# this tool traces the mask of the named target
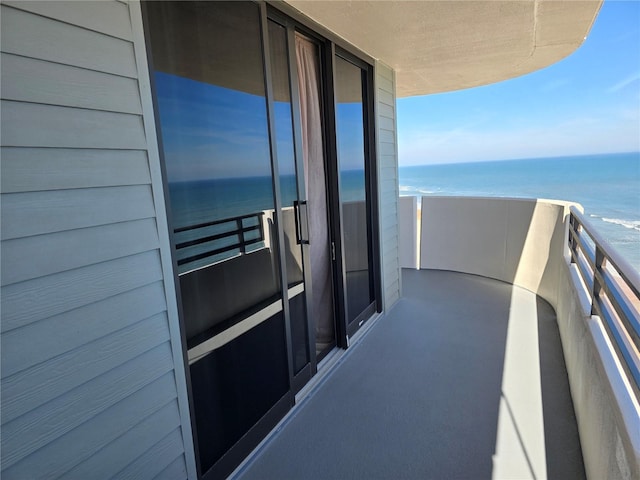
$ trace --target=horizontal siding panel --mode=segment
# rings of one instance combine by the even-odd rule
[[[7,423],[42,405],[99,376],[103,376],[112,369],[132,360],[168,340],[169,334],[166,314],[162,313],[78,348],[46,362],[7,378],[2,378],[2,423]],[[126,385],[127,377],[125,374],[117,383],[119,389]],[[167,344],[161,355],[170,355],[170,348]]]
[[[387,105],[383,103],[379,103],[378,106],[378,114],[383,117],[392,119],[395,118],[395,109],[391,106]]]
[[[398,225],[396,220],[390,217],[395,216],[395,213],[388,215],[381,223],[381,228],[384,230],[389,230],[393,228],[398,229]],[[383,239],[384,242],[387,239]]]
[[[153,251],[61,273],[8,286],[3,288],[1,300],[2,321],[1,325],[4,332],[108,298],[163,279],[158,251]]]
[[[384,130],[385,129],[390,131],[394,131],[395,129],[395,121],[386,117],[381,116],[378,118],[379,128]]]
[[[391,255],[383,256],[383,265],[385,274],[385,278],[398,278],[399,266],[399,260],[396,251],[396,255]]]
[[[388,191],[396,191],[398,187],[398,183],[396,179],[394,178],[390,178],[392,179],[382,179],[380,183],[380,187],[381,191],[385,192]]]
[[[389,309],[397,300],[399,296],[398,239],[397,211],[398,193],[397,151],[396,140],[396,113],[394,79],[393,71],[389,67],[379,65],[377,69],[376,97],[378,108],[377,135],[378,139],[380,191],[381,206],[380,217],[382,262],[385,308]]]
[[[386,143],[380,142],[379,146],[378,147],[379,154],[383,157],[390,157],[395,158],[396,153],[396,149],[395,144],[390,143]]]
[[[393,280],[392,282],[388,284],[386,288],[386,292],[399,292],[400,288],[400,284],[398,280]]]
[[[378,137],[380,142],[383,143],[388,143],[396,145],[395,144],[395,135],[393,132],[386,130],[379,130],[378,133]]]
[[[11,193],[84,188],[151,184],[151,180],[147,154],[142,150],[107,150],[51,148],[19,148],[3,147],[1,151],[2,161],[1,193]]]
[[[399,194],[397,187],[396,189],[386,191],[381,193],[382,200],[388,204],[393,206],[387,208],[393,208],[397,213],[397,208],[396,204],[397,200],[398,202]],[[387,211],[386,208],[383,208],[383,211]]]
[[[2,194],[1,214],[2,239],[6,240],[67,230],[84,228],[146,218],[156,217],[151,187],[147,185],[134,186],[112,187],[8,194]]]
[[[383,215],[381,219],[381,224],[386,228],[398,225],[397,218],[397,212],[393,209],[390,208],[383,211]]]
[[[152,478],[156,476],[172,463],[175,458],[183,453],[183,441],[180,427],[176,428],[145,453],[138,458],[124,469],[113,477],[114,480],[137,480],[143,478]]]
[[[396,285],[395,283],[392,288],[387,289],[385,293],[386,303],[386,308],[388,309],[392,307],[400,298],[400,294],[397,283]]]
[[[397,227],[397,218],[396,220],[397,215],[395,211],[391,211],[383,210],[380,224],[383,231],[387,230],[393,227]]]
[[[1,129],[3,145],[18,147],[100,148],[111,149],[146,149],[145,133],[141,116],[128,114],[11,101],[3,100],[1,105],[3,118]]]
[[[69,1],[19,1],[5,1],[4,3],[15,8],[27,11],[67,23],[79,25],[91,30],[127,40],[132,40],[132,31],[128,7],[122,3],[111,1],[91,1],[87,2]]]
[[[171,350],[169,343],[165,343],[101,375],[23,415],[13,421],[3,424],[2,448],[3,463],[7,468],[72,430],[136,392],[173,369]]]
[[[152,446],[159,438],[163,438],[175,429],[180,426],[180,419],[177,402],[174,400],[144,419],[120,437],[104,447],[98,454],[89,458],[64,474],[65,478],[76,479],[105,478],[111,478]],[[180,459],[186,471],[186,467],[183,454],[171,462],[180,465]],[[170,465],[176,475],[171,478],[180,479],[180,467]],[[147,474],[145,478],[151,478]]]
[[[57,478],[93,455],[99,455],[104,447],[128,431],[142,419],[154,413],[176,397],[175,379],[173,373],[171,371],[143,389],[136,392],[119,403],[95,416],[91,421],[85,423],[51,443],[38,450],[28,457],[2,472],[4,478],[28,479],[45,478]]]
[[[141,114],[141,106],[137,80],[129,78],[93,71],[10,54],[2,54],[0,58],[2,65],[1,77],[3,86],[1,94],[3,99],[64,106],[111,111],[135,114]],[[90,2],[74,2],[81,5]]]
[[[392,179],[390,180],[384,180],[383,183],[386,183],[384,189],[381,189],[383,193],[383,194],[388,193],[393,193],[395,198],[393,199],[393,203],[397,202],[397,198],[399,195],[399,188],[397,183],[398,182]]]
[[[387,288],[386,287],[384,292],[385,298],[385,307],[387,311],[397,302],[400,297],[400,291],[398,282],[391,282],[392,286],[393,287]]]
[[[382,233],[383,255],[387,255],[394,251],[397,251],[397,243],[398,230],[397,225],[391,225],[393,226],[383,228]],[[396,242],[393,242],[395,238]]]
[[[159,248],[159,243],[155,219],[150,218],[119,223],[17,239],[2,242],[2,255],[1,282],[2,286],[73,269],[140,253]]]
[[[394,129],[390,128],[381,128],[378,132],[383,136],[390,136],[391,140],[385,139],[380,138],[380,143],[387,143],[395,145],[396,141],[396,134]]]
[[[185,462],[184,455],[182,455],[177,458],[169,465],[159,474],[153,480],[186,480],[188,475]]]
[[[376,65],[376,75],[379,77],[385,78],[389,81],[393,81],[393,70],[389,67],[385,65],[378,63]]]
[[[398,171],[397,166],[395,163],[395,155],[389,155],[385,154],[380,156],[380,176],[381,178],[398,180]]]
[[[387,221],[390,220],[393,224],[397,223],[397,217],[398,211],[397,204],[398,198],[394,191],[386,191],[381,193],[386,205],[380,208],[383,221]],[[391,216],[394,218],[387,218]]]
[[[393,84],[392,80],[379,75],[376,79],[376,87],[381,90],[389,92],[393,92],[394,90]]]
[[[395,161],[395,156],[384,155],[380,157],[380,178],[387,179],[391,179],[397,182],[399,181],[398,178],[399,177],[397,167]]]
[[[393,203],[397,201],[398,196],[396,192],[384,192],[386,193],[380,195],[380,199],[383,206],[386,202],[388,204]],[[395,210],[391,210],[387,208],[382,208],[382,215],[384,215],[388,212],[389,212],[393,211],[395,214]]]
[[[379,130],[378,133],[378,140],[380,145],[391,145],[396,146],[395,139],[395,133],[387,130]],[[391,135],[390,139],[384,141],[381,137],[382,135],[386,135],[384,136]]]
[[[395,102],[394,103],[394,98],[392,93],[388,91],[378,88],[377,91],[377,100],[379,103],[387,105],[393,107]]]
[[[109,73],[136,78],[137,72],[133,46],[131,42],[98,33],[65,23],[1,5],[1,48],[3,52]]]
[[[385,177],[398,178],[397,161],[396,163],[397,158],[394,150],[392,153],[381,153],[381,164],[384,172],[389,172]],[[394,147],[390,144],[386,143],[381,144],[384,150],[389,150]]]
[[[398,225],[394,222],[390,222],[385,224],[381,225],[382,230],[387,233],[387,236],[382,237],[382,242],[385,247],[391,244],[396,238],[398,234]]]
[[[400,286],[400,282],[396,279],[391,279],[386,283],[385,288],[385,297],[388,299],[389,296],[393,295],[394,292],[399,294]],[[388,303],[387,306],[389,305]]]
[[[80,345],[88,343],[165,311],[166,307],[163,282],[158,281],[153,283],[62,314],[9,331],[1,335],[3,356],[1,365],[2,377],[7,377],[72,350]],[[67,333],[73,331],[73,336]]]
[[[398,238],[397,233],[397,229],[393,228],[394,229],[388,229],[387,236],[383,238],[382,243],[382,257],[390,256],[394,256],[398,255],[398,247],[397,240]],[[390,233],[394,231],[396,233]]]
[[[385,276],[387,278],[387,282],[399,279],[400,265],[397,253],[395,256],[389,256],[383,258],[384,262],[383,261]]]

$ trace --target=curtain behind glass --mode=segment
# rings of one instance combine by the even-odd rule
[[[311,310],[316,326],[316,338],[317,348],[322,349],[322,344],[330,344],[335,339],[333,318],[331,270],[329,254],[329,244],[326,187],[320,103],[320,86],[317,48],[314,43],[297,34],[295,40],[302,129],[302,137],[305,180],[309,209],[310,258],[313,295]]]

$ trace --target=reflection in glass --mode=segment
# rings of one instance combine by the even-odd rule
[[[303,222],[305,213],[300,206],[297,184],[293,129],[292,109],[290,89],[289,66],[286,29],[269,19],[268,25],[272,86],[274,94],[273,115],[275,125],[282,208],[281,220],[284,234],[285,256],[287,276],[293,350],[294,373],[298,373],[309,361],[307,320],[304,288],[302,239],[306,234]]]
[[[344,252],[346,279],[347,319],[348,323],[354,321],[362,311],[372,303],[373,297],[369,257],[369,240],[367,213],[367,197],[365,167],[365,148],[363,94],[363,70],[340,57],[335,56],[336,121],[341,212],[343,220]]]
[[[181,294],[181,302],[187,340],[201,474],[206,472],[288,391],[288,372],[276,237],[274,222],[274,198],[265,92],[259,7],[251,2],[151,2],[145,6],[149,29],[156,95],[168,185]],[[236,326],[230,341],[228,328]]]

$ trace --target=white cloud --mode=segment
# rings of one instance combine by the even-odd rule
[[[614,93],[623,89],[629,85],[635,82],[640,80],[640,72],[636,72],[621,80],[619,82],[607,89],[607,93]]]

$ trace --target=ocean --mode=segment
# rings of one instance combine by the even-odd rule
[[[468,163],[399,167],[400,194],[404,196],[426,196],[433,195],[541,198],[571,201],[579,203],[584,207],[586,216],[613,248],[623,255],[636,270],[640,271],[640,153],[613,154]]]

